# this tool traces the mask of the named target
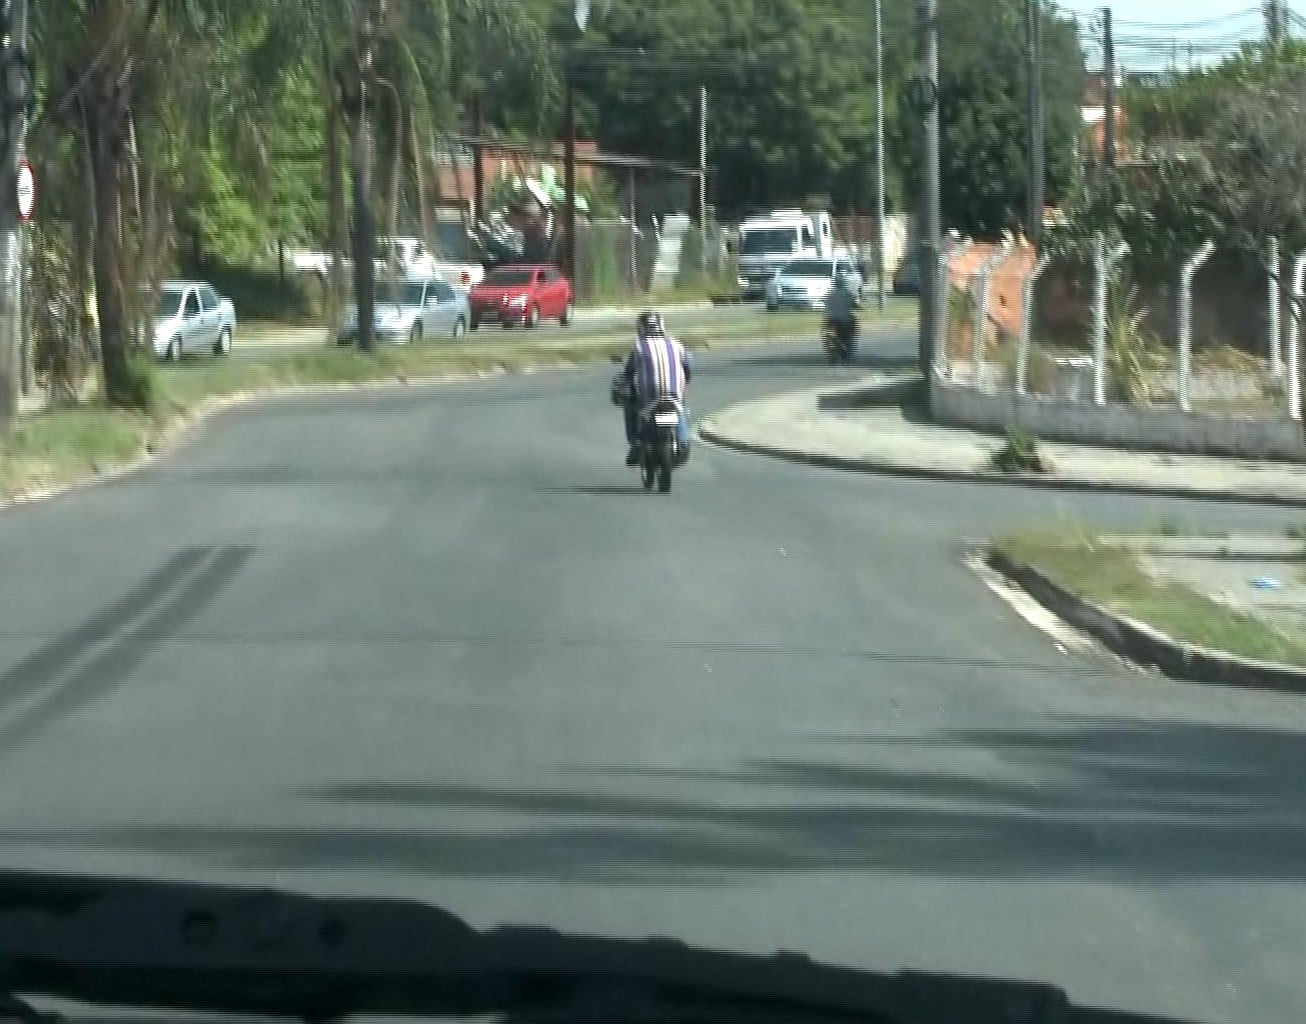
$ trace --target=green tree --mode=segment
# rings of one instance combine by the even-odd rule
[[[942,209],[945,225],[976,236],[991,236],[1024,220],[1029,191],[1027,155],[1030,135],[1027,98],[1024,4],[1019,0],[987,0],[983,4],[963,0],[941,0],[940,112]],[[1045,197],[1051,203],[1065,201],[1075,177],[1083,62],[1075,24],[1046,7],[1041,11],[1044,48],[1043,72],[1045,120]],[[899,106],[893,125],[894,150],[907,181],[919,180],[919,123],[909,111]]]

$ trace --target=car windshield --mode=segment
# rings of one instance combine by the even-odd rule
[[[834,274],[834,266],[833,261],[804,260],[790,263],[782,270],[782,275],[796,277],[816,277],[831,278]]]
[[[16,914],[5,872],[153,876],[438,903],[479,928],[520,925],[814,956],[852,967],[1026,976],[1163,1019],[1306,1023],[1306,46],[1306,0],[1104,0],[0,0],[10,18],[4,266],[0,267],[0,944],[30,931],[39,970],[64,975],[51,935]],[[283,917],[273,899],[171,920],[144,914],[140,932],[185,939],[184,966],[221,968],[237,945],[268,957],[267,985],[295,1004],[305,949],[440,967],[415,945],[386,954],[375,932]]]
[[[177,315],[184,297],[184,291],[177,289],[164,289],[159,293],[156,304],[155,316],[159,319],[169,319]]]
[[[798,233],[795,228],[757,228],[744,231],[741,236],[740,247],[740,254],[750,255],[793,252],[798,246]]]
[[[391,282],[378,282],[377,291],[377,302],[405,306],[421,306],[423,299],[423,283],[419,281]]]
[[[529,270],[512,270],[503,269],[492,271],[485,276],[484,283],[488,285],[517,285],[531,283],[535,276],[535,271]]]

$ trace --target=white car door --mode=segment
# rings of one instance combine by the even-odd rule
[[[183,353],[199,351],[204,347],[204,324],[202,307],[197,288],[188,288],[183,299],[179,336]]]
[[[210,347],[216,346],[222,327],[220,297],[212,287],[206,284],[200,287],[199,291],[201,300],[204,343]]]
[[[435,310],[435,315],[437,319],[437,329],[442,336],[452,333],[455,317],[456,296],[452,288],[447,282],[437,280],[432,282],[431,289],[436,301]]]

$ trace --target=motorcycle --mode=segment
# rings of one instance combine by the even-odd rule
[[[672,471],[687,462],[689,454],[689,443],[681,439],[682,427],[686,412],[681,402],[668,398],[657,400],[640,411],[644,436],[639,445],[639,467],[644,490],[652,490],[655,485],[660,493],[669,493],[672,486]]]
[[[822,345],[827,359],[831,365],[840,364],[846,365],[851,363],[856,347],[858,332],[858,325],[855,318],[841,323],[826,318],[822,324]]]
[[[685,464],[689,458],[690,444],[685,427],[687,412],[683,404],[676,399],[664,398],[646,405],[639,413],[642,437],[637,443],[638,466],[644,488],[651,491],[655,486],[661,494],[671,491],[673,470]],[[619,373],[612,381],[610,395],[613,405],[627,406],[635,400],[625,376]]]

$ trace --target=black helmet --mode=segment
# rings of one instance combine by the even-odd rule
[[[647,311],[639,314],[637,318],[637,331],[640,336],[655,336],[664,334],[664,324],[661,314],[655,311]]]

